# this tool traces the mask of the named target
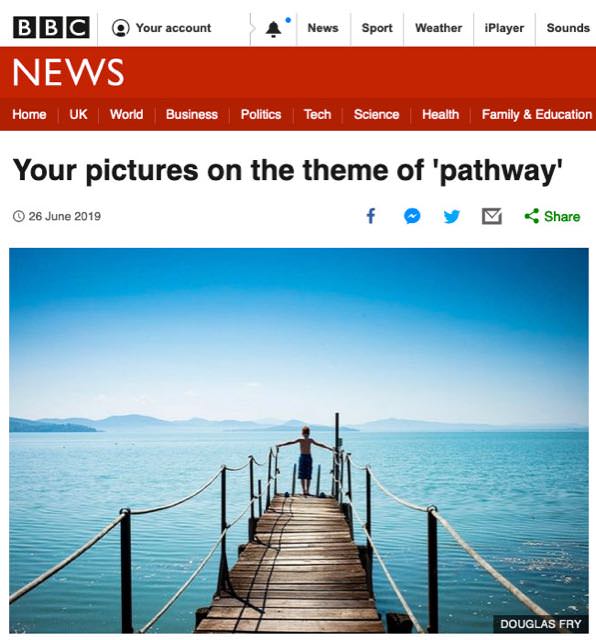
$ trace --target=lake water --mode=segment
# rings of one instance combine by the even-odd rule
[[[552,613],[588,613],[588,435],[577,432],[506,433],[376,434],[344,432],[344,445],[358,463],[371,462],[379,478],[394,492],[420,504],[434,504],[469,543],[539,604]],[[241,465],[250,453],[263,460],[272,441],[287,439],[287,434],[262,432],[215,434],[180,428],[74,434],[10,434],[10,588],[12,592],[73,551],[116,516],[121,507],[144,508],[187,495],[211,476],[220,464]],[[219,518],[219,483],[200,496],[173,510],[132,518],[134,627],[141,627],[181,585],[217,537]],[[119,632],[119,537],[117,528],[84,556],[9,608],[12,632]],[[439,525],[440,630],[447,632],[491,632],[493,614],[527,613],[524,607],[472,562]],[[373,536],[392,573],[421,622],[426,625],[426,515],[397,506],[379,491],[373,488]],[[209,604],[216,584],[218,554],[153,630],[160,632],[192,632],[195,608]],[[229,475],[229,521],[240,512],[248,499],[247,471]],[[377,565],[374,570],[375,592],[381,612],[402,610]],[[289,489],[295,452],[288,448],[281,451],[279,490]],[[230,531],[228,553],[233,564],[237,545],[247,540],[244,520]],[[316,449],[315,464],[323,463],[324,491],[330,491],[330,453]],[[363,472],[354,472],[355,504],[364,515]]]

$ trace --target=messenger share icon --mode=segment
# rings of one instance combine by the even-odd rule
[[[404,218],[407,224],[411,224],[416,223],[421,219],[421,214],[419,210],[415,208],[408,208],[404,213]]]

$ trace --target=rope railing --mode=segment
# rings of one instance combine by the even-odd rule
[[[237,472],[241,471],[245,469],[250,465],[251,461],[250,455],[249,458],[246,463],[240,466],[236,467],[231,467],[227,465],[225,465],[226,470],[232,472]]]
[[[438,586],[437,521],[453,539],[477,564],[533,613],[549,620],[555,619],[506,578],[464,540],[448,521],[440,514],[434,505],[422,506],[396,495],[381,482],[369,465],[358,465],[349,453],[343,452],[339,435],[339,414],[336,414],[336,443],[331,474],[332,495],[340,504],[344,502],[351,533],[353,538],[353,518],[359,522],[366,539],[366,565],[368,586],[372,597],[372,560],[374,554],[388,582],[417,632],[438,633]],[[176,501],[145,509],[123,509],[117,517],[70,555],[9,596],[10,605],[55,575],[91,548],[120,524],[120,546],[122,621],[122,633],[133,633],[132,600],[132,564],[131,517],[168,510],[187,502],[201,494],[219,479],[221,483],[221,526],[219,535],[206,554],[181,586],[138,632],[145,633],[167,612],[198,576],[220,547],[220,559],[217,592],[222,593],[231,589],[227,560],[226,545],[227,532],[244,518],[249,510],[249,540],[254,541],[256,528],[255,503],[259,505],[259,517],[262,512],[262,498],[266,498],[265,509],[269,509],[272,488],[275,497],[280,473],[278,466],[279,452],[272,447],[268,452],[268,461],[258,462],[251,454],[245,464],[235,467],[224,465],[194,492]],[[425,631],[393,577],[372,536],[372,511],[371,488],[372,483],[391,500],[409,509],[427,514],[428,537],[428,600],[429,624]],[[250,499],[239,514],[228,524],[226,516],[226,474],[240,472],[249,467]],[[366,519],[362,517],[354,506],[352,490],[352,468],[366,472]],[[258,494],[255,489],[254,465],[261,467],[267,466],[267,482],[263,487],[258,479]],[[320,464],[317,479],[317,495],[320,479]],[[347,488],[344,484],[344,467],[346,467]]]
[[[254,464],[255,464],[260,467],[265,465],[265,462],[260,462],[255,458],[252,455],[248,457],[253,460]]]
[[[279,468],[273,477],[268,481],[263,489],[248,502],[242,512],[228,525],[228,529],[230,529],[238,523],[244,516],[255,502],[264,495],[267,489],[270,485],[280,474]]]
[[[206,555],[197,567],[182,585],[163,606],[137,633],[145,634],[171,607],[175,602],[193,582],[211,558],[226,535],[227,531],[237,524],[247,512],[251,505],[262,496],[268,485],[275,479],[271,478],[264,489],[251,500],[248,503],[244,509],[221,533]]]
[[[425,630],[420,623],[409,605],[400,589],[399,589],[387,567],[385,562],[371,536],[368,531],[365,523],[354,506],[350,497],[344,491],[344,496],[351,508],[351,512],[356,518],[361,526],[365,536],[381,567],[392,589],[412,622],[418,633],[424,634]],[[341,482],[338,482],[339,486],[343,489]]]
[[[436,525],[432,526],[433,521],[439,522],[461,548],[485,571],[520,602],[535,614],[549,620],[555,620],[555,618],[512,583],[466,542],[450,523],[438,511],[437,507],[433,505],[425,506],[419,505],[396,495],[383,485],[374,473],[370,465],[357,465],[353,460],[351,454],[342,452],[342,459],[347,463],[349,468],[354,467],[367,473],[367,484],[371,479],[384,494],[397,503],[409,509],[428,513],[429,539],[429,608],[436,609],[429,614],[436,619],[434,632],[438,631],[438,601],[436,531]],[[394,583],[372,540],[368,529],[353,506],[350,486],[344,494],[354,514],[362,526],[367,540],[374,552],[391,586],[407,611],[407,605],[399,595],[397,587]],[[337,485],[342,486],[338,479],[334,478]],[[367,495],[367,503],[370,501],[370,495]],[[419,629],[413,618],[412,623]],[[559,632],[565,631],[557,626]],[[367,504],[367,512],[370,505]],[[429,629],[434,625],[430,624]]]
[[[40,585],[67,566],[90,549],[103,538],[124,519],[125,514],[121,514],[107,525],[99,532],[74,552],[27,584],[22,587],[9,596],[9,604],[12,604],[25,595]]]
[[[222,531],[213,545],[197,567],[183,584],[163,606],[142,628],[138,630],[138,633],[143,634],[147,632],[171,607],[190,585],[203,569],[214,554],[226,534],[226,531]]]
[[[252,455],[248,456],[248,461],[243,465],[236,467],[223,466],[194,492],[178,500],[154,507],[133,510],[129,509],[122,509],[119,515],[94,536],[70,555],[9,596],[9,604],[12,604],[56,574],[95,545],[113,529],[120,524],[121,536],[121,587],[122,609],[122,633],[133,633],[132,620],[132,583],[131,560],[131,530],[130,523],[131,517],[164,511],[180,505],[200,495],[218,479],[222,480],[222,529],[217,539],[197,567],[185,582],[165,604],[138,632],[145,633],[164,615],[200,573],[217,549],[225,542],[227,531],[237,524],[251,508],[251,520],[254,519],[254,503],[260,501],[265,493],[269,494],[272,483],[276,485],[279,472],[277,465],[277,456],[271,448],[269,454],[269,462],[268,481],[262,489],[259,479],[259,493],[254,493],[254,483],[253,464],[262,467],[266,463],[257,461]],[[225,523],[225,503],[226,499],[225,480],[226,471],[235,472],[241,471],[250,466],[250,482],[251,498],[242,511],[230,524]],[[225,546],[223,546],[220,562],[220,571],[227,575],[227,562],[225,556]],[[275,469],[272,474],[271,463],[275,459]]]
[[[155,507],[135,510],[131,510],[131,515],[142,515],[159,512],[160,511],[167,510],[180,505],[190,500],[199,495],[215,482],[219,478],[224,467],[222,465],[218,470],[210,479],[194,492],[183,498],[173,502]]]
[[[502,586],[506,589],[517,599],[535,614],[547,618],[553,618],[550,614],[532,600],[517,587],[514,585],[469,545],[443,516],[439,514],[435,509],[430,510],[432,514],[452,537],[460,547],[464,550],[474,559],[476,563],[497,581]]]
[[[397,496],[387,489],[378,479],[369,465],[367,465],[372,479],[379,489],[386,495],[393,500],[406,507],[410,509],[422,512],[427,512],[428,507],[419,505]]]
[[[368,465],[359,465],[355,462],[354,461],[350,453],[346,453],[345,456],[346,459],[349,458],[352,466],[357,469],[363,471],[367,469]],[[331,472],[333,473],[333,469]]]

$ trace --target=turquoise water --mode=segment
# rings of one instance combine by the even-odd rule
[[[469,543],[539,604],[553,613],[588,613],[588,435],[579,432],[527,433],[362,434],[345,432],[345,447],[359,463],[369,462],[391,490],[418,503],[435,504]],[[10,590],[15,590],[74,550],[115,516],[121,507],[143,508],[182,497],[203,483],[223,461],[230,465],[242,464],[250,452],[262,459],[273,439],[285,439],[285,434],[251,433],[204,434],[188,428],[82,434],[10,434]],[[175,509],[132,519],[134,626],[140,628],[185,580],[218,535],[219,487],[217,483],[199,497]],[[12,632],[119,632],[119,537],[116,529],[84,556],[9,608]],[[476,565],[439,526],[440,630],[454,632],[491,632],[493,614],[526,613],[525,609]],[[379,491],[373,490],[373,535],[394,577],[423,624],[427,623],[426,596],[425,514],[398,507]],[[216,584],[217,554],[189,589],[153,629],[159,632],[192,632],[195,608],[209,604]],[[228,477],[230,521],[248,501],[247,470]],[[375,568],[375,591],[381,611],[401,611],[377,564]],[[295,452],[285,448],[280,456],[280,490],[289,489]],[[247,539],[244,520],[229,532],[229,559],[234,561],[236,546]],[[354,472],[355,503],[363,515],[363,472]],[[317,449],[314,464],[324,463],[324,491],[329,491],[329,454]]]

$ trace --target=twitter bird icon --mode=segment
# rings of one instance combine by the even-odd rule
[[[458,210],[454,210],[450,211],[444,211],[445,221],[445,223],[450,224],[451,224],[457,221],[459,217],[460,211]]]

